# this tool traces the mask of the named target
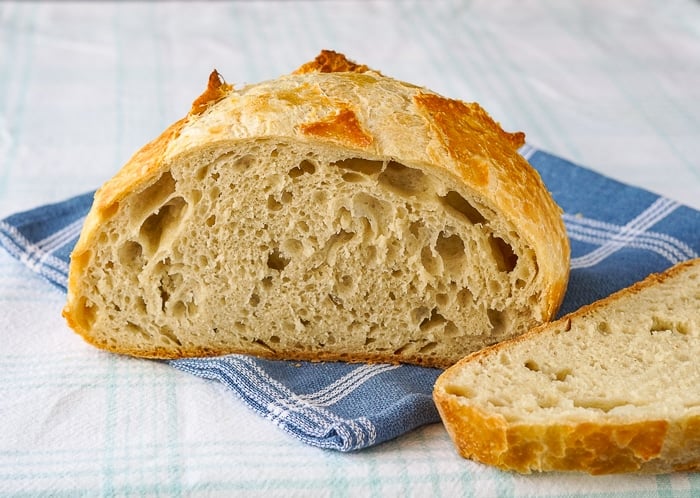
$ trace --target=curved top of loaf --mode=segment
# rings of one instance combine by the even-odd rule
[[[171,159],[194,149],[206,149],[217,143],[255,139],[275,139],[308,142],[316,147],[342,147],[358,157],[389,158],[410,166],[428,169],[434,174],[448,175],[465,190],[504,218],[495,221],[502,229],[517,228],[518,234],[536,252],[539,269],[544,275],[559,276],[544,299],[543,308],[550,315],[560,305],[568,277],[569,247],[559,207],[555,204],[537,173],[516,150],[524,144],[524,133],[507,133],[477,104],[446,98],[426,89],[390,78],[331,51],[323,51],[315,60],[305,64],[290,75],[237,89],[225,83],[216,71],[211,73],[206,91],[195,100],[188,115],[173,124],[159,137],[139,150],[122,169],[97,192],[93,212],[86,222],[96,224],[115,213],[119,201],[130,193],[139,190],[168,167]]]

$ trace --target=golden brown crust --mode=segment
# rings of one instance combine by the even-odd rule
[[[226,84],[223,78],[218,72],[217,70],[213,70],[209,77],[207,88],[193,103],[190,112],[191,115],[197,115],[202,113],[209,107],[223,98],[233,89],[232,85]]]
[[[501,417],[489,415],[471,406],[461,403],[455,398],[438,391],[436,395],[436,404],[447,429],[461,456],[503,469],[526,473],[534,471],[575,471],[586,472],[594,475],[650,471],[658,464],[654,461],[660,456],[668,430],[668,421],[658,420],[626,424],[606,424],[586,423],[537,426],[522,424],[510,424]]]
[[[312,123],[302,124],[300,128],[303,134],[320,138],[326,138],[337,142],[344,145],[359,147],[366,147],[372,144],[373,137],[363,130],[354,112],[348,108],[341,108],[338,113],[324,120]]]
[[[340,361],[348,363],[375,363],[398,364],[396,356],[392,354],[326,354],[322,352],[313,353],[300,351],[274,354],[263,348],[256,352],[254,356],[271,360],[302,361],[315,363],[331,361]],[[230,354],[253,354],[248,350],[240,350],[233,348],[226,350],[219,348],[201,348],[181,347],[177,349],[170,347],[155,347],[147,358],[163,360],[171,360],[184,358],[220,356]],[[86,342],[100,349],[113,353],[134,356],[143,357],[143,350],[128,349],[108,343],[101,342],[90,335],[80,333],[80,325],[74,321],[73,315],[64,308],[64,316],[70,327],[78,332]],[[406,359],[401,362],[429,368],[445,369],[445,365],[437,359],[433,359],[417,354]]]
[[[691,266],[700,265],[700,258],[678,264],[665,272],[652,274],[643,280],[552,322],[541,325],[522,335],[473,353],[448,369],[437,379],[433,395],[442,420],[461,456],[507,470],[528,473],[535,471],[578,471],[593,474],[608,474],[629,472],[648,473],[662,473],[680,470],[697,470],[700,466],[700,416],[692,416],[679,420],[648,420],[631,423],[618,423],[614,422],[535,425],[510,422],[500,415],[488,413],[470,404],[466,398],[451,393],[447,386],[465,365],[506,351],[514,344],[532,340],[534,336],[558,330],[569,330],[573,319],[580,318],[595,310],[660,283],[675,276]],[[697,460],[687,461],[688,448],[695,448]]]
[[[365,65],[358,64],[346,58],[344,55],[331,50],[322,50],[318,56],[312,61],[304,64],[295,70],[293,74],[302,74],[314,72],[320,72],[324,73],[335,72],[351,72],[362,73],[371,70]]]

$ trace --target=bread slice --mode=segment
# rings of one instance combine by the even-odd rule
[[[663,473],[679,470],[700,470],[700,266],[700,258],[676,266],[662,274],[653,274],[640,283],[521,336],[471,355],[444,372],[435,383],[434,397],[444,424],[462,456],[505,469],[526,473],[533,471],[581,471],[595,474],[628,472]]]
[[[433,92],[386,77],[333,52],[326,51],[291,75],[234,90],[214,71],[204,94],[195,101],[189,114],[140,151],[98,191],[71,260],[65,316],[69,324],[93,345],[119,353],[158,358],[244,353],[286,359],[404,362],[448,367],[467,353],[521,332],[552,317],[562,300],[569,272],[569,248],[560,210],[531,166],[516,151],[523,143],[523,133],[506,133],[477,105],[441,97]]]

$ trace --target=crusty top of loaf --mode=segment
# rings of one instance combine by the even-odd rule
[[[170,160],[194,148],[216,147],[216,143],[285,136],[315,144],[339,145],[365,156],[394,157],[409,166],[428,169],[434,174],[460,182],[484,205],[501,214],[501,230],[519,226],[519,235],[538,255],[538,269],[544,275],[557,276],[541,298],[543,317],[550,317],[561,303],[568,280],[569,246],[559,208],[548,194],[539,176],[516,150],[524,143],[524,133],[507,133],[477,104],[443,97],[426,89],[392,79],[331,51],[323,51],[316,59],[287,76],[237,89],[226,83],[216,71],[211,74],[206,91],[193,103],[188,115],[172,125],[156,139],[137,152],[119,173],[100,188],[73,255],[74,268],[69,278],[69,293],[83,261],[81,254],[89,249],[90,239],[100,224],[115,213],[119,202],[127,195],[143,188],[166,169]]]

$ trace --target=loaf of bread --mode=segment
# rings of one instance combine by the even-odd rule
[[[664,473],[679,470],[700,470],[700,265],[700,258],[677,265],[663,274],[654,274],[638,284],[516,338],[472,354],[447,370],[438,378],[434,390],[434,397],[445,426],[462,456],[505,469],[526,473],[534,471],[579,471],[594,474],[631,472]]]
[[[569,269],[569,247],[559,209],[535,171],[517,152],[524,140],[523,133],[507,133],[477,105],[446,98],[425,89],[392,79],[326,50],[313,61],[278,79],[235,89],[214,71],[204,94],[195,101],[188,115],[140,150],[98,193],[72,256],[65,314],[69,325],[93,345],[118,353],[157,358],[244,353],[279,359],[390,362],[446,367],[469,353],[551,319],[565,292]]]

